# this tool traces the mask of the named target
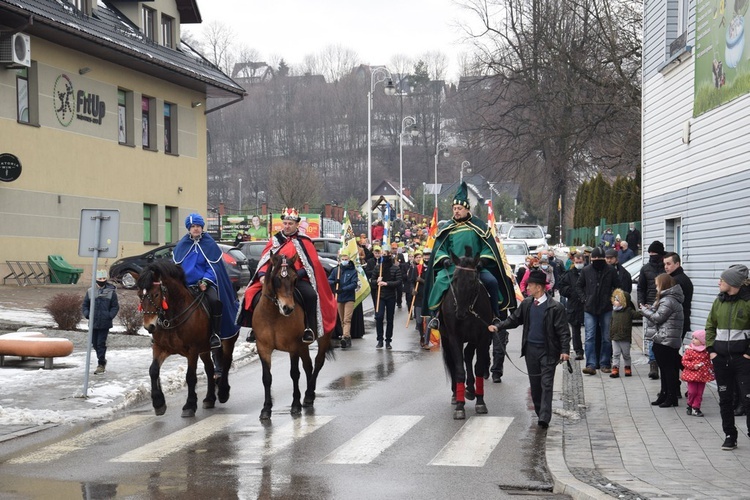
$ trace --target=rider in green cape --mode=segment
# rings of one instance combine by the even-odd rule
[[[435,316],[446,292],[449,288],[455,266],[451,255],[459,257],[466,255],[466,247],[470,247],[473,257],[479,256],[479,277],[490,297],[494,315],[498,318],[501,310],[517,307],[511,279],[507,276],[495,241],[485,222],[471,214],[466,182],[462,182],[453,200],[453,219],[437,234],[429,267],[427,271],[424,292],[423,310]]]

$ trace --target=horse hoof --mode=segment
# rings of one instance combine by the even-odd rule
[[[210,409],[215,408],[215,401],[208,400],[204,400],[202,406],[203,409]]]
[[[305,397],[305,398],[302,405],[304,407],[312,407],[314,404],[314,397],[310,398],[309,397]]]
[[[465,400],[473,401],[475,398],[475,392],[467,390],[465,392]]]
[[[218,398],[219,402],[223,404],[224,403],[226,403],[229,399],[229,390],[228,388],[225,394],[223,391],[219,391]]]
[[[456,420],[464,420],[465,418],[465,410],[461,409],[462,410],[455,410],[454,412],[453,419]]]
[[[260,418],[261,421],[267,421],[271,419],[271,411],[269,410],[262,410],[259,418]]]
[[[195,417],[195,410],[193,409],[184,409],[182,412],[181,416],[184,418],[190,418]]]
[[[451,405],[455,405],[457,402],[456,397],[454,394],[451,398]]]
[[[488,412],[487,406],[484,404],[477,404],[475,408],[477,414],[487,414]]]
[[[156,415],[159,416],[164,415],[166,411],[167,407],[166,404],[162,406],[154,409]]]
[[[291,409],[291,414],[294,415],[301,415],[302,411],[302,406],[292,406]]]

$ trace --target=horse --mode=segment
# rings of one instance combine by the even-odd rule
[[[197,407],[197,397],[195,389],[197,381],[196,371],[198,358],[202,360],[208,380],[207,394],[203,401],[203,409],[215,408],[217,384],[219,402],[224,403],[229,399],[230,386],[227,379],[237,335],[222,340],[222,348],[214,350],[216,366],[212,363],[210,344],[211,319],[206,305],[203,301],[203,293],[194,294],[185,284],[185,274],[181,267],[167,260],[160,260],[149,264],[139,276],[137,283],[144,328],[152,334],[153,340],[152,346],[153,360],[149,370],[152,402],[156,415],[163,415],[167,408],[159,377],[161,365],[171,354],[180,354],[188,359],[186,378],[188,389],[187,401],[182,409],[182,417],[194,417]]]
[[[484,414],[488,412],[484,399],[484,380],[489,377],[491,335],[487,328],[489,324],[484,318],[493,318],[493,311],[488,294],[479,279],[478,259],[471,257],[471,247],[466,247],[466,256],[459,258],[452,254],[452,259],[455,265],[449,288],[440,306],[440,316],[442,320],[439,328],[445,369],[450,373],[453,397],[451,402],[456,404],[452,418],[459,420],[465,419],[465,400],[477,400],[475,409],[478,414]],[[477,357],[476,365],[471,367],[475,352]]]
[[[272,252],[259,299],[253,313],[252,326],[256,339],[256,348],[262,364],[262,376],[265,392],[265,400],[260,416],[261,421],[270,420],[272,407],[271,385],[272,381],[271,366],[271,355],[274,350],[289,352],[291,367],[290,373],[293,383],[293,398],[291,408],[291,415],[300,415],[303,407],[313,407],[317,377],[324,364],[326,358],[333,358],[330,332],[317,339],[318,351],[313,365],[307,345],[301,340],[305,326],[304,311],[301,305],[295,301],[295,283],[298,277],[293,267],[298,255],[289,258],[279,253]],[[300,400],[299,380],[300,376],[299,363],[300,357],[307,380],[307,387],[303,401]]]

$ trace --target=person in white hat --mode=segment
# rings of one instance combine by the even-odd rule
[[[94,324],[92,330],[92,345],[97,355],[98,365],[94,373],[97,374],[103,374],[107,363],[106,356],[106,343],[109,331],[113,325],[113,320],[117,315],[119,311],[119,304],[115,286],[107,282],[107,270],[98,270],[96,273],[96,289],[92,291],[95,293],[94,301],[95,306]],[[92,290],[89,289],[84,298],[82,306],[82,313],[85,318],[89,320],[91,308]]]

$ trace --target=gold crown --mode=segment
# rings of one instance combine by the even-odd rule
[[[281,220],[290,220],[298,223],[301,219],[297,210],[291,207],[286,207],[288,208],[284,208],[281,214]]]

